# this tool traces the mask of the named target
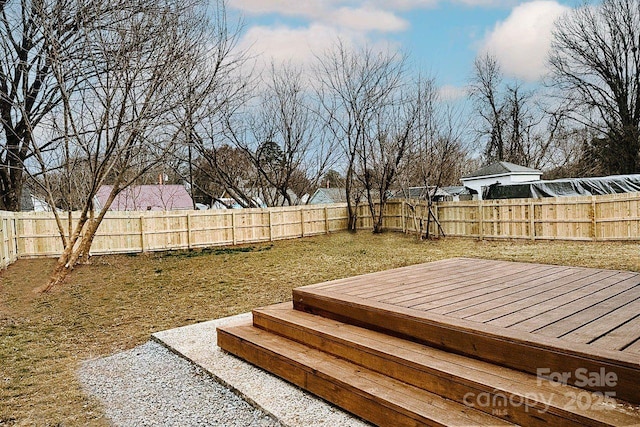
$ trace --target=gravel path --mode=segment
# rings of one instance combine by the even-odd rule
[[[149,342],[133,349],[104,358],[84,362],[78,372],[79,379],[88,393],[95,396],[102,401],[107,417],[117,426],[243,426],[278,427],[282,425],[263,412],[255,408],[215,381],[204,371],[171,352],[161,345],[153,342]]]

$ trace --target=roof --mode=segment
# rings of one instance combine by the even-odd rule
[[[33,211],[34,209],[33,199],[32,199],[30,190],[24,186],[22,190],[20,204],[20,210],[23,211]]]
[[[130,186],[121,191],[116,197],[109,208],[109,210],[122,211],[140,211],[151,210],[155,211],[174,210],[184,210],[193,209],[193,202],[190,196],[186,190],[182,185],[141,185],[139,186]],[[102,185],[96,194],[96,198],[100,207],[104,206],[113,187],[109,185]]]
[[[501,161],[483,167],[463,177],[462,179],[475,178],[490,176],[494,176],[516,174],[536,174],[541,175],[542,173],[540,170],[518,165],[508,162]]]
[[[445,186],[441,189],[450,195],[469,195],[477,193],[476,191],[467,187],[463,186]]]
[[[318,188],[309,200],[309,204],[321,204],[342,203],[346,202],[346,188]]]
[[[423,199],[426,198],[426,191],[424,186],[420,187],[410,187],[405,190],[401,190],[397,191],[394,195],[395,198]],[[430,195],[432,197],[445,197],[450,195],[444,188],[440,187],[431,186],[429,189]]]
[[[287,206],[290,204],[275,187],[268,187],[264,188],[256,187],[246,187],[240,189],[237,195],[243,198],[249,198],[256,206],[261,208],[268,207],[268,202],[273,203],[273,206]],[[287,189],[286,192],[290,199],[293,205],[298,205],[303,203],[302,198],[299,198],[291,189]],[[233,198],[233,196],[230,191],[225,190],[220,199],[231,199],[235,201],[231,204],[238,208],[239,205]]]
[[[493,185],[487,188],[486,199],[531,198],[596,195],[612,194],[634,192],[640,192],[640,174],[633,174],[631,175],[622,175],[587,178],[570,178],[540,181],[536,181],[505,185]]]

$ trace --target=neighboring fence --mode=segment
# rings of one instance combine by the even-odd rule
[[[445,235],[493,239],[571,240],[594,241],[627,240],[640,240],[640,192],[599,196],[548,198],[538,199],[517,199],[457,202],[442,202],[433,207],[433,212],[441,224]],[[389,205],[386,214],[385,222],[388,229],[408,231],[414,231],[420,220],[427,217],[424,203],[420,203],[416,208],[416,221],[407,202],[397,202]],[[431,224],[430,232],[438,234],[435,224]]]
[[[313,206],[233,210],[182,211],[108,212],[98,230],[91,249],[91,254],[128,253],[182,249],[260,242],[303,237],[347,229],[347,213],[344,205],[313,205]],[[20,255],[26,257],[59,255],[62,250],[62,242],[53,215],[46,212],[19,213],[18,230],[18,246]],[[63,216],[65,227],[69,221]]]
[[[17,221],[17,214],[9,212],[0,211],[0,268],[4,268],[17,260],[19,255],[18,246]]]
[[[91,250],[92,254],[127,253],[181,249],[260,242],[303,237],[347,229],[348,215],[345,204],[241,210],[114,212],[108,213],[98,231]],[[453,202],[443,202],[434,206],[433,211],[443,228],[445,235],[486,239],[541,239],[594,241],[599,240],[640,240],[640,192],[605,196]],[[4,268],[19,257],[54,256],[62,252],[62,244],[53,215],[49,213],[16,213],[0,212],[0,268]],[[426,224],[426,207],[424,202],[416,202],[414,211],[406,201],[389,201],[384,216],[385,228],[392,231],[412,232]],[[358,226],[364,229],[372,227],[367,206],[360,206]],[[439,231],[432,222],[430,231],[437,235]],[[66,227],[67,218],[62,217]]]

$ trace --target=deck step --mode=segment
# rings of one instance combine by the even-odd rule
[[[218,328],[218,344],[221,348],[281,377],[294,384],[368,421],[380,426],[504,426],[513,424],[385,375],[256,327],[251,324]]]
[[[460,403],[473,406],[477,409],[514,423],[530,426],[627,426],[640,424],[640,414],[628,405],[579,388],[539,379],[532,375],[486,362],[455,354],[338,321],[295,310],[290,302],[253,310],[253,324],[260,328],[335,356]]]
[[[347,289],[337,287],[326,289],[320,284],[293,289],[293,306],[298,311],[302,311],[395,336],[461,355],[535,375],[540,367],[557,374],[568,373],[567,382],[597,393],[614,393],[617,398],[633,404],[640,404],[640,360],[636,354],[607,350],[592,346],[467,320],[381,302],[346,293]],[[617,379],[613,384],[596,382],[592,385],[582,380],[577,374],[581,371],[598,374],[604,370],[605,375],[614,374]]]

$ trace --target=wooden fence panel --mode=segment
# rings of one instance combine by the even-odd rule
[[[197,248],[221,245],[228,245],[233,244],[234,237],[232,211],[226,210],[209,210],[205,211],[192,211],[188,213],[189,244],[190,248]]]
[[[640,192],[610,195],[533,199],[519,199],[453,202],[442,202],[435,205],[434,210],[447,236],[472,237],[494,239],[508,238],[513,239],[578,240],[590,241],[595,240],[640,240]],[[427,220],[426,202],[421,202],[415,209],[415,218],[412,209],[406,208],[403,215],[404,231],[415,231],[418,222]],[[396,209],[404,202],[392,201],[390,205],[396,204]],[[433,227],[430,232],[437,234]]]
[[[348,213],[345,204],[299,206],[262,209],[154,212],[109,212],[98,230],[92,248],[92,254],[157,251],[259,242],[303,237],[348,229]],[[446,236],[496,239],[619,240],[640,240],[640,192],[602,196],[451,202],[438,203],[432,207],[432,212],[439,220]],[[19,257],[56,256],[62,252],[62,243],[53,214],[46,212],[10,213],[0,211],[0,268],[4,268]],[[384,225],[387,230],[408,232],[423,231],[427,224],[428,212],[426,202],[390,200],[384,211]],[[360,205],[358,209],[358,228],[365,229],[373,227],[368,205]],[[436,236],[439,230],[431,220],[430,232]],[[63,228],[68,236],[67,217],[62,215]]]
[[[0,212],[0,269],[3,269],[17,260],[19,256],[17,226],[17,219],[15,213],[5,212]]]
[[[330,232],[346,230],[348,229],[348,211],[345,205],[341,204],[333,204],[329,205],[325,205],[326,219],[327,224],[326,228],[327,232],[331,233]]]
[[[91,249],[92,254],[124,253],[131,252],[141,252],[143,249],[143,243],[141,238],[142,232],[142,227],[145,226],[145,221],[141,221],[140,217],[148,213],[114,212],[109,212],[105,217],[97,231]],[[56,245],[56,251],[59,253],[62,249],[62,245]],[[77,220],[77,213],[73,218]],[[147,221],[155,220],[152,218]]]
[[[347,229],[348,219],[346,205],[335,205],[282,207],[262,209],[183,211],[108,212],[97,231],[91,250],[91,254],[126,253],[172,250],[270,241],[322,234]],[[3,222],[3,243],[13,240],[17,248],[10,252],[11,256],[5,258],[5,243],[0,254],[3,260],[1,266],[15,261],[18,252],[22,257],[47,256],[57,256],[62,252],[63,246],[53,214],[46,212],[30,212],[26,213],[1,213],[17,227],[17,233],[5,238],[5,222]],[[62,216],[64,231],[68,235],[67,216]],[[77,220],[79,213],[73,213],[73,219]]]

